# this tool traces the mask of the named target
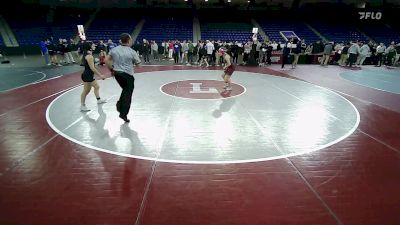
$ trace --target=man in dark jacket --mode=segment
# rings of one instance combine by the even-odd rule
[[[289,59],[290,53],[289,41],[287,41],[282,51],[282,57],[281,62],[282,60],[282,64],[281,68],[283,69],[286,62]]]

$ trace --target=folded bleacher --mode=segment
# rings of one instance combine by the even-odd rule
[[[170,19],[147,19],[139,35],[136,40],[142,42],[143,39],[150,40],[154,40],[158,43],[168,40],[181,40],[179,41],[188,40],[193,40],[193,18],[181,19],[174,19],[168,18]]]
[[[398,30],[388,27],[385,25],[379,25],[367,24],[369,25],[364,25],[360,26],[360,29],[364,32],[376,42],[379,43],[384,43],[387,45],[391,43],[393,41],[399,42],[400,40],[400,30]]]
[[[360,32],[358,30],[354,25],[343,23],[333,23],[315,22],[311,22],[310,25],[319,32],[326,38],[330,41],[339,42],[346,42],[358,40],[361,41],[368,41],[368,37],[367,37]]]
[[[26,18],[22,17],[18,18],[8,17],[7,21],[15,36],[20,46],[21,45],[38,45],[44,38],[48,37],[48,29],[47,23],[44,17],[31,17],[27,23]]]
[[[84,24],[88,19],[90,15],[75,10],[75,12],[68,12],[56,11],[53,18],[49,18],[47,15],[48,11],[43,9],[34,14],[30,15],[29,21],[23,17],[16,15],[7,15],[5,18],[13,32],[19,44],[23,46],[26,45],[38,45],[43,39],[53,37],[55,41],[60,38],[65,39],[69,39],[75,37],[77,33],[77,24]]]
[[[231,22],[202,22],[201,25],[201,38],[204,40],[210,40],[233,41],[246,42],[251,39],[252,35],[252,30],[253,26],[249,23]],[[259,40],[261,40],[261,36],[258,36]]]
[[[86,31],[86,35],[88,40],[97,41],[101,40],[106,41],[110,39],[115,43],[119,43],[119,38],[121,33],[127,33],[131,34],[134,30],[136,25],[137,25],[137,21],[134,17],[129,14],[110,12],[103,13],[99,13]]]
[[[82,11],[78,11],[74,10],[74,12],[56,12],[56,14],[53,22],[49,24],[50,26],[48,30],[49,33],[56,39],[62,38],[67,40],[76,36],[78,31],[77,30],[77,25],[85,25],[85,23],[89,20],[90,14],[93,12]]]

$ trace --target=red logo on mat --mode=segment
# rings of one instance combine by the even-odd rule
[[[232,97],[239,95],[245,92],[245,88],[238,84],[232,83],[232,90],[228,91],[224,89],[224,81],[208,80],[186,80],[184,81],[178,81],[166,84],[161,87],[161,91],[169,95],[185,98],[198,99],[216,99]]]

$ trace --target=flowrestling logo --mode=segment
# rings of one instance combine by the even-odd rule
[[[359,19],[362,20],[370,20],[368,19],[376,20],[380,20],[382,17],[382,13],[380,12],[359,12]]]

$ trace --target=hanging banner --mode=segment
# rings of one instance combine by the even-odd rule
[[[77,25],[78,29],[78,34],[81,39],[82,40],[86,40],[86,35],[85,34],[83,25]]]

